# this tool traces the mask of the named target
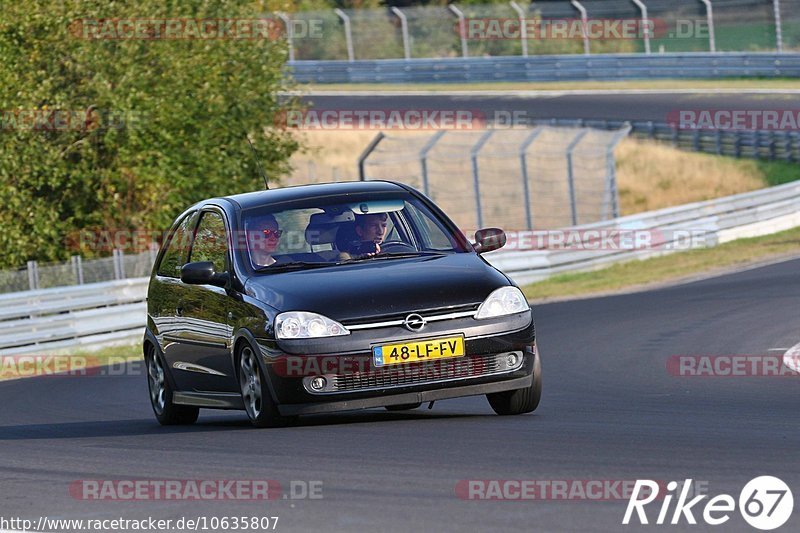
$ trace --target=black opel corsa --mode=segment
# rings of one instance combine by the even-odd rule
[[[378,407],[394,410],[411,409],[435,400],[485,394],[495,413],[506,415],[530,412],[537,408],[541,393],[541,373],[531,310],[518,286],[479,255],[504,246],[505,234],[494,227],[476,232],[474,245],[432,201],[408,186],[393,182],[372,181],[299,186],[204,200],[178,216],[157,257],[149,284],[147,325],[143,341],[151,404],[161,424],[190,424],[197,420],[199,408],[244,409],[257,427],[281,425],[299,415]]]

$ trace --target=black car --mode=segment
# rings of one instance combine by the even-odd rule
[[[494,228],[478,231],[474,245],[432,201],[408,186],[393,182],[372,181],[291,187],[204,200],[177,217],[157,257],[149,285],[147,326],[143,341],[151,402],[158,421],[163,424],[189,424],[197,419],[199,408],[245,409],[254,425],[261,427],[283,424],[299,415],[368,408],[411,409],[435,400],[485,394],[495,412],[504,415],[532,412],[538,405],[541,392],[541,373],[531,310],[518,286],[479,255],[504,245],[504,232]]]

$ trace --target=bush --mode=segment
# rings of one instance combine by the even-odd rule
[[[79,20],[111,18],[175,18],[208,19],[255,18],[272,7],[262,2],[243,0],[222,3],[210,1],[169,2],[146,0],[128,3],[103,0],[40,0],[33,2],[5,2],[0,17],[0,181],[0,267],[17,266],[30,259],[49,261],[65,258],[75,251],[66,248],[65,239],[78,229],[97,227],[131,230],[164,229],[183,208],[203,198],[264,188],[245,136],[251,137],[268,173],[276,179],[288,170],[288,158],[299,146],[286,130],[265,127],[297,103],[293,100],[282,101],[277,93],[291,88],[283,70],[287,55],[285,43],[273,39],[165,40],[87,39]],[[54,121],[68,121],[41,128],[21,123],[21,118],[32,114]]]

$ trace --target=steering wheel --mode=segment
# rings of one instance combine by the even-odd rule
[[[401,241],[386,241],[380,244],[381,249],[380,253],[397,252],[413,252],[417,251],[415,247],[405,242]]]

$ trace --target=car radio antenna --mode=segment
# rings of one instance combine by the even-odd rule
[[[254,158],[257,168],[263,179],[265,184],[265,189],[269,190],[268,178],[261,164],[260,160],[256,151],[248,135],[246,137],[249,145],[253,153]]]

